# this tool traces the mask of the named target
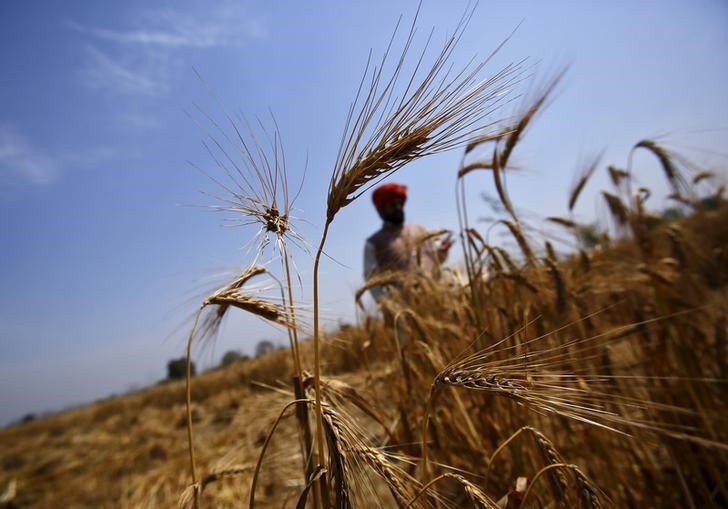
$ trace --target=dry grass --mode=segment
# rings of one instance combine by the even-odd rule
[[[282,148],[276,131],[269,144],[273,156],[267,158],[250,128],[247,142],[234,122],[231,138],[213,122],[233,150],[213,141],[211,156],[232,184],[211,177],[229,193],[223,207],[261,225],[263,237],[272,232],[283,256],[282,305],[249,292],[248,280],[269,270],[252,266],[201,304],[212,312],[202,324],[202,336],[212,334],[222,317],[236,308],[291,328],[291,351],[282,350],[187,380],[169,384],[0,430],[0,485],[7,506],[30,507],[239,507],[247,500],[256,507],[486,507],[720,507],[728,505],[728,412],[726,406],[728,291],[728,208],[710,175],[699,172],[688,178],[689,167],[651,140],[634,145],[657,156],[677,199],[691,210],[685,218],[671,222],[646,209],[647,188],[632,194],[632,161],[628,171],[607,167],[615,189],[602,191],[618,234],[599,233],[596,245],[559,255],[547,238],[545,258],[535,246],[535,229],[517,217],[503,179],[511,155],[559,79],[555,79],[504,129],[483,121],[521,74],[516,64],[482,81],[479,76],[487,60],[453,74],[448,63],[468,20],[467,14],[427,67],[422,52],[407,80],[402,78],[415,31],[412,25],[398,59],[387,75],[390,48],[376,67],[366,70],[347,122],[329,188],[323,234],[314,262],[313,341],[298,342],[286,247],[289,209]],[[318,326],[318,264],[334,215],[374,184],[418,157],[461,145],[468,156],[486,143],[495,145],[490,159],[452,169],[460,189],[459,204],[466,276],[449,269],[436,279],[414,274],[382,273],[356,293],[356,301],[373,284],[388,284],[388,297],[380,305],[394,323],[386,324],[373,315],[325,336]],[[486,242],[487,236],[468,225],[464,178],[473,169],[490,169],[506,218],[499,219],[517,241],[518,253]],[[598,165],[594,161],[578,176],[567,201],[570,211]],[[553,216],[549,219],[579,236],[582,226],[572,220]],[[713,193],[700,199],[697,184]],[[199,337],[193,328],[187,348]]]
[[[403,315],[398,328],[409,338],[398,355],[392,332],[371,319],[324,339],[323,370],[336,376],[322,383],[329,446],[340,466],[333,487],[345,488],[355,508],[378,498],[382,507],[405,506],[428,481],[443,475],[415,503],[428,508],[437,498],[448,507],[467,507],[481,492],[490,503],[506,497],[512,503],[524,494],[512,490],[517,476],[530,479],[526,506],[565,499],[569,506],[630,505],[669,507],[684,505],[687,492],[696,508],[721,505],[726,454],[712,446],[726,441],[725,404],[722,399],[726,369],[724,304],[728,279],[728,259],[723,250],[728,209],[722,208],[653,230],[656,260],[674,251],[676,241],[683,253],[680,271],[666,282],[640,270],[641,248],[627,239],[588,254],[592,268],[586,273],[577,257],[556,262],[567,299],[559,313],[555,290],[546,264],[523,269],[522,277],[538,288],[536,296],[509,278],[484,280],[486,330],[480,332],[491,346],[507,337],[507,342],[477,354],[474,368],[468,349],[476,336],[467,295],[461,286],[403,277],[391,305]],[[3,489],[15,479],[19,507],[145,507],[174,505],[189,483],[186,466],[183,383],[171,383],[0,431]],[[262,444],[280,409],[294,398],[289,383],[294,364],[288,351],[281,351],[194,378],[193,407],[202,491],[201,504],[207,507],[235,507],[248,497],[252,473]],[[262,465],[255,507],[295,505],[305,486],[296,420],[285,417],[273,437]],[[434,400],[428,434],[429,478],[417,468],[419,432],[431,381],[454,375],[454,360],[471,379],[458,383],[492,388],[495,398],[482,391],[450,389]],[[533,441],[515,438],[500,448],[509,435],[525,426]],[[301,343],[304,365],[312,361],[311,343]],[[605,406],[589,410],[571,408],[579,401]],[[607,418],[605,425],[633,436],[603,430],[593,424]],[[654,273],[667,270],[653,262]]]

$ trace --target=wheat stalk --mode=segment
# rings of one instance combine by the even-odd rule
[[[578,466],[573,464],[555,463],[544,467],[536,473],[526,489],[519,505],[519,509],[524,509],[526,501],[537,479],[547,472],[552,470],[563,469],[571,470],[575,475],[580,492],[581,501],[584,506],[590,509],[601,509],[602,505],[598,496],[598,491],[588,478]]]
[[[204,301],[195,315],[186,345],[186,420],[194,505],[199,508],[199,496],[201,488],[197,480],[192,427],[191,382],[192,377],[191,368],[191,354],[192,344],[201,314],[209,306],[218,306],[213,315],[204,325],[203,337],[212,330],[216,330],[230,306],[238,308],[273,322],[289,327],[293,326],[290,320],[286,308],[241,292],[245,284],[255,277],[267,273],[267,268],[257,265],[252,265],[247,267],[231,282],[214,293]]]
[[[424,493],[438,482],[444,479],[452,479],[456,481],[461,485],[475,507],[482,509],[500,509],[500,506],[478,487],[461,475],[447,472],[434,478],[425,484],[418,492],[403,508],[407,509],[412,506]]]
[[[603,151],[593,158],[591,162],[587,165],[585,167],[573,185],[569,193],[568,208],[571,213],[581,193],[589,180],[596,170],[605,151]]]
[[[627,224],[629,220],[629,214],[628,210],[622,201],[616,195],[603,191],[602,194],[606,201],[612,215],[620,226]]]
[[[653,319],[643,322],[615,328],[586,338],[566,341],[562,345],[538,347],[538,343],[544,337],[534,338],[520,345],[502,346],[509,338],[504,339],[482,351],[452,363],[438,374],[434,382],[433,389],[439,385],[451,385],[490,392],[523,404],[540,413],[554,414],[625,435],[637,430],[651,434],[671,437],[692,442],[703,447],[728,450],[728,445],[695,434],[695,430],[689,426],[665,424],[647,415],[662,412],[675,415],[696,415],[692,409],[624,395],[616,384],[621,380],[628,380],[634,384],[652,384],[662,379],[648,376],[597,374],[564,369],[571,357],[579,355],[580,362],[584,363],[591,359],[600,359],[605,346],[658,321]],[[503,358],[487,360],[497,354]],[[519,351],[528,344],[528,351]],[[620,414],[615,407],[622,409]]]
[[[407,56],[414,37],[416,20],[415,16],[402,51],[389,78],[385,80],[384,73],[392,42],[383,56],[378,67],[373,67],[371,74],[367,65],[356,97],[350,108],[336,161],[329,185],[325,225],[315,258],[313,275],[314,311],[314,368],[317,408],[317,440],[319,457],[323,457],[323,414],[321,409],[318,280],[319,263],[330,225],[339,210],[349,204],[377,182],[416,159],[462,145],[491,125],[484,120],[502,103],[507,92],[521,79],[519,64],[510,64],[489,78],[480,80],[480,75],[490,57],[476,64],[465,67],[453,75],[449,67],[449,62],[471,15],[471,11],[465,14],[454,31],[437,54],[432,65],[420,74],[427,47],[423,50],[399,99],[394,99]]]
[[[628,172],[610,164],[607,168],[610,179],[615,187],[619,187],[623,179],[628,179],[630,175]]]

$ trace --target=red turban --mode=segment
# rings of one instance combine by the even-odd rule
[[[404,185],[393,183],[388,183],[379,186],[372,192],[372,199],[374,204],[377,209],[381,208],[393,199],[400,199],[406,202],[407,196],[407,187]]]

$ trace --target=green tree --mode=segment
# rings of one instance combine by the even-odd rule
[[[272,351],[276,349],[275,345],[271,341],[267,340],[261,340],[256,346],[255,353],[255,357],[259,357]]]
[[[181,358],[170,360],[167,364],[167,379],[172,380],[184,379],[186,376],[186,369],[187,365],[185,356]],[[196,371],[194,362],[191,362],[191,374],[195,376]]]
[[[578,225],[575,231],[577,238],[577,240],[582,249],[590,250],[600,243],[600,233],[597,225],[593,223],[589,224]]]
[[[222,357],[220,365],[224,367],[237,362],[243,361],[249,359],[248,356],[236,350],[230,350],[225,353]]]

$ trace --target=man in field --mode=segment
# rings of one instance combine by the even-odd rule
[[[364,252],[364,276],[366,280],[378,273],[389,270],[397,270],[422,273],[433,277],[438,272],[440,264],[444,261],[453,242],[449,237],[436,246],[429,232],[422,226],[414,224],[405,224],[404,204],[407,198],[407,188],[403,184],[389,183],[378,186],[372,193],[372,199],[376,209],[383,222],[381,229],[367,239]],[[379,300],[387,290],[379,285],[370,289],[375,300]]]

